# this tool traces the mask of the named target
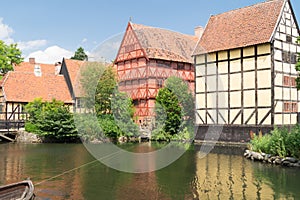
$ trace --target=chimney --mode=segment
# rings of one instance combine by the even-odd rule
[[[35,64],[35,58],[29,58],[29,63],[31,64]]]
[[[204,28],[202,26],[198,26],[194,28],[194,32],[195,36],[198,36],[196,37],[201,38],[202,35],[204,31]]]

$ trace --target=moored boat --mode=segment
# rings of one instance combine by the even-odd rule
[[[6,185],[2,186],[0,186],[0,199],[3,200],[33,200],[35,196],[34,193],[34,188],[33,184],[30,180],[26,180],[24,181],[23,181]]]

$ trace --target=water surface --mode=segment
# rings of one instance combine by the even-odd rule
[[[89,153],[82,144],[0,144],[0,185],[16,182],[29,177],[34,182],[37,199],[97,199],[144,200],[195,199],[245,199],[249,200],[256,199],[300,199],[300,169],[284,168],[251,161],[242,157],[243,149],[239,148],[232,148],[218,147],[205,157],[200,160],[200,145],[194,145],[177,161],[165,168],[154,172],[139,174],[133,174],[116,171],[95,160]],[[151,151],[160,145],[143,143],[136,145],[124,145],[131,151],[140,152]]]

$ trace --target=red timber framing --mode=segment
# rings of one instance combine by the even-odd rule
[[[155,103],[155,99],[158,93],[159,89],[163,87],[165,81],[168,77],[173,76],[179,77],[188,82],[190,89],[194,90],[194,67],[191,63],[183,62],[178,62],[169,60],[150,58],[147,56],[145,48],[142,47],[130,23],[129,23],[119,50],[115,63],[117,70],[119,85],[119,89],[121,92],[125,92],[132,98],[135,108],[134,118],[139,125],[147,125],[155,115],[154,111]]]

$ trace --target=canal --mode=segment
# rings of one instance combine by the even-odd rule
[[[135,174],[120,172],[110,168],[95,160],[89,153],[82,144],[0,144],[0,185],[11,183],[30,178],[35,185],[36,199],[58,199],[98,199],[111,200],[115,199],[122,200],[144,200],[195,199],[234,199],[238,200],[267,199],[300,199],[300,193],[299,187],[300,181],[300,169],[284,168],[251,161],[242,158],[243,149],[234,147],[215,147],[210,154],[200,160],[200,145],[193,145],[176,161],[167,167],[154,172]],[[156,144],[135,144],[132,149],[137,152],[146,148],[157,148]]]

